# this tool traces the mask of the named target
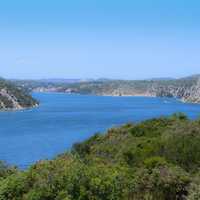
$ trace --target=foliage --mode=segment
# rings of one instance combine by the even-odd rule
[[[200,164],[200,124],[199,120],[191,121],[184,115],[179,113],[169,117],[163,117],[142,122],[138,124],[127,124],[120,127],[108,130],[106,134],[97,134],[85,141],[74,145],[71,151],[58,156],[52,160],[40,161],[23,172],[14,168],[10,168],[2,163],[0,169],[0,200],[187,200],[195,200],[200,199],[200,178],[199,174]]]

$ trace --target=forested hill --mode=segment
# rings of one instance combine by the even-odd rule
[[[28,80],[20,81],[15,81],[15,83],[28,89],[32,91],[47,92],[63,92],[72,93],[87,94],[100,95],[123,96],[136,96],[169,97],[173,97],[178,98],[185,102],[200,103],[200,75],[191,76],[179,79],[162,79],[140,80],[111,80],[107,79],[76,82],[76,83],[65,83],[57,81],[56,83],[49,81],[50,82],[44,81],[26,81]]]
[[[39,103],[31,97],[31,96],[21,89],[17,87],[12,83],[1,78],[0,81],[0,110],[14,109],[20,109],[32,107],[37,105]]]
[[[15,168],[9,167],[2,163],[0,166],[0,199],[3,200],[200,200],[200,194],[200,120],[192,121],[182,114],[177,114],[167,118],[163,117],[156,119],[148,120],[138,124],[127,124],[118,128],[112,128],[105,134],[97,134],[92,137],[83,143],[75,144],[70,152],[61,155],[52,160],[48,160],[40,161],[25,171],[20,171]]]

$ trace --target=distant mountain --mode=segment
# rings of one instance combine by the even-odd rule
[[[61,78],[50,78],[48,79],[10,79],[10,81],[15,82],[30,82],[45,83],[61,83],[59,84],[64,83],[74,83],[85,82],[94,81],[94,79],[69,79],[65,78],[67,79]]]
[[[195,75],[188,76],[181,79],[192,79],[197,80],[195,79],[200,79],[200,74],[193,74]]]
[[[21,89],[17,87],[12,83],[1,78],[0,81],[0,109],[20,109],[32,107],[37,105],[38,103],[37,101],[33,99],[30,95]]]
[[[159,78],[154,78],[148,79],[146,80],[158,81],[162,81],[165,80],[163,81],[175,80],[175,78],[167,77],[161,77]]]
[[[38,82],[54,83],[72,83],[87,82],[92,80],[90,79],[64,79],[54,78],[52,79],[39,79]]]

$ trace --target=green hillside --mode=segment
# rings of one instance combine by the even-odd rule
[[[186,116],[182,114],[177,114],[167,118],[164,117],[148,120],[138,124],[127,124],[121,127],[108,130],[106,134],[97,134],[86,141],[82,143],[75,144],[71,151],[61,155],[52,160],[40,161],[25,171],[21,171],[1,164],[0,173],[0,200],[187,200],[200,200],[200,120],[192,121],[188,120]]]

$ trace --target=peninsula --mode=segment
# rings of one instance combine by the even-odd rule
[[[19,87],[16,86],[12,83],[3,79],[0,79],[0,110],[16,110],[28,108],[37,106],[38,104],[38,102],[34,99],[25,91]]]

